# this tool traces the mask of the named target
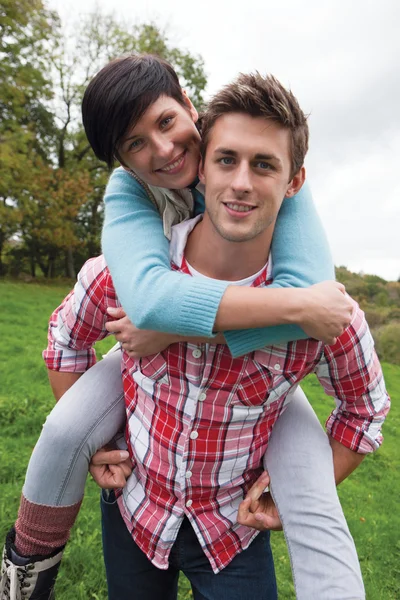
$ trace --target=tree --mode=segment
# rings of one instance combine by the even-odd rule
[[[155,53],[167,59],[174,65],[181,80],[195,102],[200,105],[206,81],[202,59],[169,44],[166,33],[154,24],[127,25],[110,16],[97,12],[80,21],[72,33],[62,29],[56,17],[44,10],[41,1],[30,3],[36,9],[20,24],[21,38],[28,48],[31,39],[36,53],[30,69],[31,79],[24,84],[22,96],[14,98],[15,109],[9,109],[9,121],[14,123],[20,150],[9,143],[3,167],[9,174],[7,187],[0,194],[7,206],[5,214],[9,221],[7,237],[15,233],[17,223],[24,250],[30,257],[32,275],[37,264],[46,275],[55,275],[61,268],[69,276],[74,276],[76,266],[91,255],[99,251],[102,220],[102,199],[106,182],[109,174],[106,167],[95,158],[85,137],[80,118],[80,104],[85,87],[98,70],[114,57],[133,51]],[[46,28],[51,19],[54,27],[45,44],[36,33],[39,22]],[[16,61],[17,45],[9,46],[10,64]],[[39,71],[52,74],[51,82],[39,77]],[[29,3],[22,0],[16,3],[21,10]],[[20,114],[17,120],[13,114]],[[17,126],[19,121],[24,127]],[[18,172],[18,184],[15,176]]]
[[[53,117],[44,104],[52,96],[52,83],[44,76],[50,41],[57,26],[57,18],[53,13],[45,9],[41,0],[1,0],[0,9],[0,207],[0,275],[4,270],[2,255],[5,243],[17,232],[21,213],[18,209],[14,191],[16,181],[23,182],[27,169],[27,157],[33,154],[46,154],[47,149],[46,144],[48,132],[53,128]]]

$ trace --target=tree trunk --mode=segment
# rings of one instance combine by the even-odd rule
[[[6,275],[5,274],[5,267],[2,259],[3,247],[4,245],[3,240],[3,236],[0,235],[0,276]]]
[[[74,263],[72,248],[70,246],[67,251],[66,258],[67,276],[72,279],[76,279],[76,274],[75,270]]]
[[[30,270],[32,278],[35,278],[35,258],[32,252],[31,252],[29,257],[30,259]]]

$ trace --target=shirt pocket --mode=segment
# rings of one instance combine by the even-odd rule
[[[142,358],[137,362],[137,369],[131,374],[136,383],[146,392],[153,395],[155,385],[159,386],[164,385],[170,387],[170,381],[167,362],[162,353],[160,353]]]
[[[273,346],[254,352],[254,362],[270,373],[272,379],[270,398],[277,399],[287,392],[310,372],[313,371],[314,360],[316,352],[316,347],[309,349],[309,345],[301,342],[288,343],[288,345],[282,346]]]
[[[273,388],[273,375],[268,369],[254,361],[249,360],[238,384],[233,402],[238,407],[262,407],[268,403],[271,391]]]

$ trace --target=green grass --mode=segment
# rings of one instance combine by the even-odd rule
[[[16,516],[26,466],[46,415],[54,404],[51,394],[41,353],[46,344],[47,321],[51,312],[69,290],[67,285],[43,285],[0,281],[0,473],[0,535],[2,540]],[[384,429],[385,443],[377,453],[367,458],[353,475],[339,487],[339,492],[344,510],[359,553],[368,600],[400,600],[400,512],[397,505],[400,492],[399,456],[400,410],[396,402],[397,392],[400,388],[400,367],[386,364],[384,369],[387,386],[393,401],[393,407]],[[97,486],[89,479],[82,509],[66,551],[57,585],[57,600],[107,600],[101,549],[99,495]],[[272,537],[280,600],[294,600],[294,595],[289,560],[282,533],[274,533]],[[304,383],[304,390],[322,421],[328,414],[333,402],[323,394],[322,389],[315,377],[310,377]],[[180,600],[192,598],[188,582],[182,577],[180,584]],[[112,345],[112,340],[104,340],[99,346],[101,353]]]

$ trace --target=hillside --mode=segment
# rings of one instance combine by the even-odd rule
[[[345,285],[348,293],[358,302],[365,313],[374,338],[378,354],[381,360],[400,365],[400,281],[394,282],[389,282],[375,275],[357,274],[351,272],[344,266],[336,268],[336,278]]]

